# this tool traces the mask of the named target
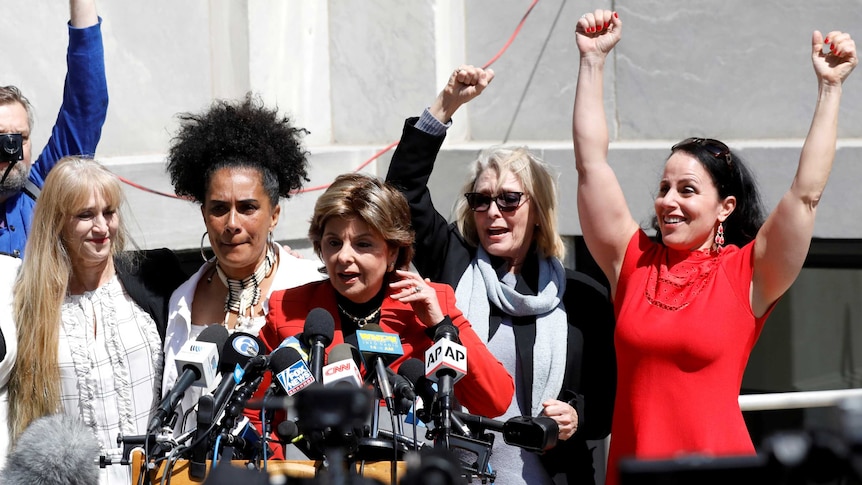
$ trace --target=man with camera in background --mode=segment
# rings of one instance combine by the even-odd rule
[[[100,20],[96,13],[95,0],[70,0],[69,44],[67,54],[67,75],[65,81],[62,105],[48,142],[35,162],[31,164],[31,145],[30,138],[33,122],[30,103],[17,87],[11,86],[0,87],[0,252],[22,259],[36,200],[45,178],[58,160],[67,155],[94,156],[107,112],[108,98]]]

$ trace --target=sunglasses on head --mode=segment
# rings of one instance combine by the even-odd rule
[[[672,146],[671,151],[673,152],[678,149],[695,146],[696,147],[702,147],[705,149],[716,158],[724,159],[729,166],[732,166],[732,159],[730,149],[721,141],[709,138],[690,137]]]
[[[484,212],[489,210],[492,199],[501,212],[511,212],[516,210],[521,204],[521,200],[523,196],[523,192],[503,192],[493,197],[484,193],[471,192],[464,195],[471,210],[475,212]]]

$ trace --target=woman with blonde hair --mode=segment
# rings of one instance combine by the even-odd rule
[[[593,457],[586,440],[602,439],[609,433],[615,384],[612,308],[605,287],[585,274],[563,268],[565,248],[558,230],[556,181],[551,167],[524,147],[493,147],[483,151],[475,162],[455,207],[456,221],[450,224],[434,207],[428,185],[434,164],[452,117],[459,107],[479,95],[493,78],[494,71],[464,65],[455,70],[441,93],[421,117],[408,119],[386,179],[402,190],[409,204],[417,241],[414,265],[424,277],[454,286],[457,304],[481,339],[515,379],[515,397],[503,417],[546,415],[559,425],[558,444],[541,455],[507,445],[499,438],[494,445],[492,462],[498,483],[550,483],[561,479],[573,483],[594,483]]]
[[[118,178],[97,162],[86,158],[66,157],[49,173],[36,208],[25,258],[13,291],[13,314],[16,321],[18,354],[9,386],[9,429],[13,443],[30,423],[40,417],[60,412],[79,417],[94,433],[104,455],[117,447],[117,435],[144,435],[152,407],[160,400],[159,386],[163,362],[162,347],[169,295],[185,278],[174,255],[167,250],[132,253],[122,252],[129,238],[119,211],[124,199]],[[101,483],[129,483],[130,475],[128,468],[112,466],[102,470]]]

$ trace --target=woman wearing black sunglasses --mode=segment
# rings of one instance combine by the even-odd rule
[[[620,39],[622,23],[615,12],[598,10],[579,19],[576,30],[580,66],[572,124],[578,176],[578,203],[581,225],[588,248],[609,280],[617,316],[616,341],[619,375],[607,483],[617,483],[616,464],[621,457],[670,458],[686,452],[722,455],[751,454],[755,451],[738,404],[738,393],[749,354],[774,305],[799,274],[808,251],[817,206],[828,178],[835,152],[838,112],[843,82],[857,64],[855,45],[849,34],[833,31],[825,37],[816,30],[812,37],[812,59],[819,86],[818,102],[792,186],[763,224],[755,184],[740,160],[725,144],[713,139],[691,138],[673,146],[667,160],[654,204],[659,241],[651,240],[632,217],[619,184],[607,160],[609,138],[604,113],[602,83],[605,58]]]
[[[451,119],[457,108],[481,93],[494,76],[492,71],[464,65],[455,71],[434,103],[418,118],[407,119],[400,144],[392,159],[387,180],[400,187],[409,202],[416,239],[416,254],[413,263],[423,276],[455,286],[458,307],[465,313],[479,336],[515,378],[515,397],[504,417],[547,415],[559,424],[558,445],[541,456],[505,444],[499,436],[495,442],[491,462],[498,484],[548,484],[555,479],[580,484],[594,484],[593,459],[585,440],[604,438],[609,432],[615,382],[612,309],[605,288],[588,276],[563,268],[564,245],[557,229],[556,179],[548,166],[523,147],[497,147],[482,151],[456,205],[456,222],[451,224],[434,209],[427,184]]]

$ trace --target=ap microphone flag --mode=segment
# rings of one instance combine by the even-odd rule
[[[453,341],[444,338],[435,342],[433,346],[426,350],[425,355],[425,376],[430,380],[436,382],[441,371],[447,370],[454,373],[453,380],[453,384],[462,378],[467,373],[467,353],[465,347]]]

